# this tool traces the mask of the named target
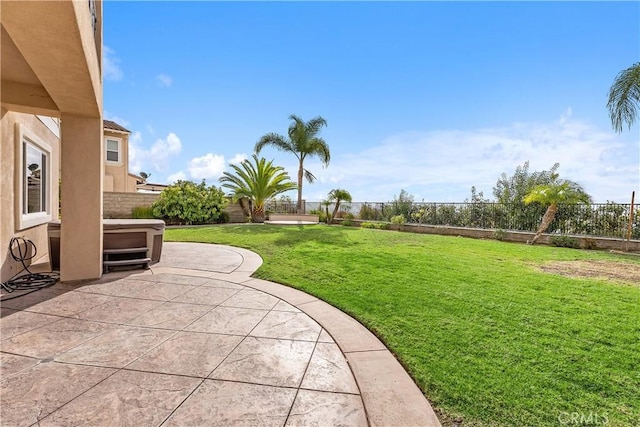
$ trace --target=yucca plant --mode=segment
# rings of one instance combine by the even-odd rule
[[[235,203],[241,199],[245,198],[249,199],[251,208],[251,221],[261,223],[265,221],[265,205],[267,201],[280,194],[297,188],[295,184],[291,181],[289,176],[282,167],[273,165],[272,161],[267,161],[263,158],[258,158],[255,153],[252,157],[253,161],[247,159],[243,161],[238,165],[232,164],[233,172],[224,172],[220,180],[222,187],[231,190],[231,196]]]

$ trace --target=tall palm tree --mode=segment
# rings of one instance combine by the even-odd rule
[[[252,155],[253,162],[247,158],[238,165],[232,164],[231,166],[235,173],[225,171],[220,179],[223,187],[232,190],[232,199],[236,202],[244,198],[249,199],[251,208],[251,218],[252,222],[264,222],[265,218],[265,205],[267,201],[276,196],[287,191],[295,189],[296,185],[291,181],[289,176],[282,167],[273,165],[272,161],[267,162],[264,158],[258,158],[256,154]]]
[[[534,237],[531,243],[533,245],[548,228],[554,219],[557,212],[559,204],[591,203],[591,198],[583,189],[579,184],[569,180],[558,180],[558,174],[552,175],[552,183],[545,185],[539,185],[535,187],[525,196],[524,200],[525,204],[537,202],[548,206]]]
[[[350,203],[352,202],[352,197],[350,193],[346,190],[342,189],[332,189],[328,194],[327,201],[335,203],[333,212],[331,217],[327,217],[328,224],[330,224],[336,216],[340,206],[341,202],[345,202]]]
[[[623,122],[627,122],[629,129],[636,119],[640,102],[640,62],[624,70],[619,73],[609,91],[609,97],[607,105],[614,130],[621,133],[623,129]]]
[[[309,156],[311,157],[316,156],[320,159],[324,166],[327,166],[330,160],[330,153],[328,144],[321,138],[317,136],[323,126],[327,125],[326,120],[320,116],[316,117],[306,122],[294,114],[289,117],[292,122],[288,130],[288,138],[275,133],[269,133],[262,136],[255,146],[254,151],[259,154],[262,148],[268,145],[272,146],[281,151],[289,152],[294,154],[298,160],[299,166],[297,180],[298,197],[297,200],[297,214],[303,214],[302,199],[302,193],[303,175],[309,183],[313,183],[317,179],[310,171],[304,168],[304,160]]]

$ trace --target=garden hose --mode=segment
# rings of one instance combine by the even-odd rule
[[[14,237],[10,240],[9,247],[10,253],[13,260],[22,264],[23,270],[19,272],[6,282],[0,282],[1,289],[8,293],[12,293],[16,291],[26,291],[17,295],[5,298],[7,294],[3,294],[0,302],[2,302],[17,298],[47,287],[54,285],[59,279],[59,274],[55,272],[43,273],[34,273],[30,271],[26,263],[37,256],[37,249],[34,243],[29,239],[22,237]],[[33,248],[33,253],[29,255],[29,248]],[[17,255],[14,249],[17,247]]]

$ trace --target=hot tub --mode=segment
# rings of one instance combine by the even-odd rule
[[[149,259],[149,265],[159,262],[162,253],[163,235],[165,224],[163,220],[149,219],[103,219],[103,247],[105,256],[110,253],[126,254],[128,250],[139,249],[146,249],[146,255]],[[61,224],[59,220],[48,222],[49,250],[49,257],[52,270],[60,269],[60,232]]]

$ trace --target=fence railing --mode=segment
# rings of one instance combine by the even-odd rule
[[[393,216],[402,215],[407,223],[435,225],[527,231],[536,231],[547,207],[537,204],[526,205],[522,203],[506,204],[486,202],[464,203],[408,203],[354,202],[341,207],[343,214],[349,213],[362,220],[389,220]],[[606,237],[626,238],[627,234],[631,204],[610,203],[601,204],[581,205],[560,205],[555,218],[547,231],[548,233],[581,234]],[[640,238],[640,204],[635,204],[631,234],[634,239]]]
[[[267,212],[273,213],[286,214],[293,214],[297,213],[297,201],[288,201],[270,200],[265,204],[265,208]],[[303,210],[303,214],[307,210],[305,209],[306,201],[302,200]]]
[[[539,204],[526,205],[522,203],[506,204],[494,202],[452,203],[438,203],[406,202],[362,202],[342,203],[340,210],[340,216],[351,214],[354,218],[376,221],[389,221],[393,216],[402,215],[406,223],[432,225],[441,225],[462,227],[527,231],[536,231],[547,208]],[[631,204],[621,204],[611,202],[602,204],[580,205],[560,205],[555,218],[547,231],[548,233],[579,234],[606,237],[626,238],[627,234]],[[272,201],[266,205],[268,212],[281,213],[296,213],[296,202]],[[632,239],[640,239],[640,204],[635,204],[631,235]],[[325,211],[321,202],[304,202],[305,212]],[[333,211],[333,205],[329,205],[329,211]]]

